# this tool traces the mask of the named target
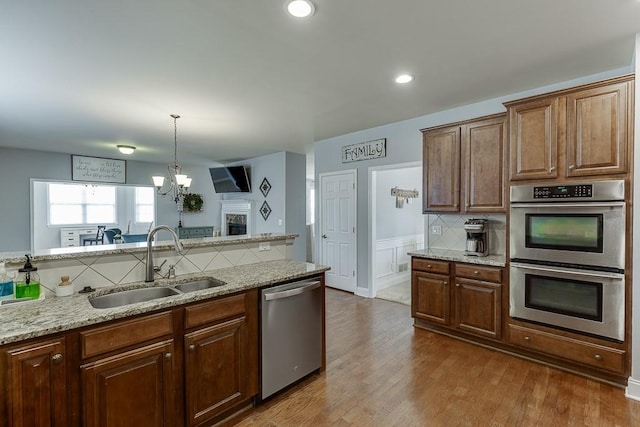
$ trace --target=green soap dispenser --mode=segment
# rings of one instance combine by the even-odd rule
[[[38,274],[36,272],[37,268],[32,266],[31,261],[31,256],[26,253],[26,261],[24,267],[18,270],[20,274],[15,283],[15,299],[24,298],[38,299],[40,295],[40,282]]]

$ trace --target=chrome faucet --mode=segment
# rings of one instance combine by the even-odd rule
[[[183,246],[174,230],[165,225],[159,225],[151,230],[148,234],[147,238],[146,269],[146,273],[145,282],[154,282],[154,268],[152,246],[152,242],[155,235],[159,230],[164,230],[170,233],[174,241],[176,251],[180,252],[183,250]]]

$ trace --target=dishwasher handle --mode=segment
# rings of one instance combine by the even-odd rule
[[[271,292],[264,292],[264,297],[266,301],[280,299],[302,294],[309,291],[319,288],[321,284],[320,281],[313,281],[311,282],[304,282],[299,286],[288,289],[287,290]]]

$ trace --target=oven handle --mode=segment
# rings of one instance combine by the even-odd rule
[[[556,267],[540,266],[515,262],[511,262],[509,266],[519,268],[533,270],[544,272],[567,274],[568,273],[579,276],[606,278],[618,280],[624,280],[624,274],[617,273],[603,272],[589,270],[567,269],[558,268]]]
[[[529,208],[533,207],[538,208],[553,208],[555,209],[567,207],[571,208],[575,208],[608,207],[625,207],[625,202],[621,201],[621,202],[593,202],[585,203],[511,203],[511,208]]]

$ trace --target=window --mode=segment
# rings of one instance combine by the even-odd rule
[[[155,213],[155,199],[154,201],[155,189],[152,187],[135,187],[135,223],[150,223],[154,221]]]
[[[116,222],[116,190],[114,186],[75,184],[48,183],[48,213],[49,225],[79,225],[112,224]]]

